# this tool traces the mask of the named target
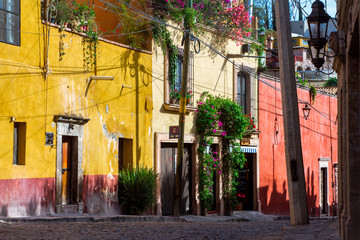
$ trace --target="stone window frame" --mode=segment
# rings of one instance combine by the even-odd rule
[[[252,92],[251,85],[251,76],[249,73],[249,72],[253,73],[254,72],[252,68],[244,66],[242,66],[242,69],[238,69],[238,68],[234,66],[233,88],[233,101],[237,103],[239,103],[238,98],[238,78],[239,74],[244,74],[244,75],[246,78],[245,88],[246,94],[245,99],[246,97],[246,102],[245,104],[246,108],[244,112],[246,114],[252,113],[251,112],[251,90]]]
[[[167,110],[174,111],[178,112],[180,107],[179,103],[175,103],[171,101],[170,96],[169,72],[169,55],[168,50],[166,51],[164,62],[165,60],[164,69],[164,100],[163,107]],[[188,112],[192,112],[196,110],[194,99],[194,52],[190,51],[189,73],[187,92],[191,91],[192,97],[191,104],[186,105],[186,111]],[[179,47],[178,48],[178,52],[180,56],[183,56],[184,49]]]

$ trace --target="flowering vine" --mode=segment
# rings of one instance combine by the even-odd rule
[[[252,19],[243,4],[236,0],[231,2],[228,0],[223,1],[215,0],[194,0],[191,8],[187,8],[187,0],[155,0],[154,3],[155,15],[164,20],[171,20],[177,22],[180,26],[185,18],[190,24],[191,29],[195,32],[201,32],[201,28],[204,26],[210,27],[217,30],[223,37],[227,37],[235,41],[239,45],[244,37],[248,38],[251,33],[251,21]]]
[[[199,137],[199,146],[198,150],[199,158],[199,193],[202,213],[212,204],[213,196],[212,185],[213,187],[213,175],[218,174],[223,176],[223,183],[225,206],[225,213],[230,214],[231,210],[236,202],[237,198],[236,193],[236,186],[237,184],[235,180],[239,173],[238,172],[243,166],[246,160],[238,142],[242,137],[242,135],[249,126],[252,120],[249,116],[245,116],[241,107],[229,99],[218,96],[213,96],[205,91],[197,102],[198,106],[196,120],[196,126]],[[221,160],[217,152],[206,151],[206,148],[213,143],[214,136],[222,136]],[[230,148],[234,149],[230,152]]]

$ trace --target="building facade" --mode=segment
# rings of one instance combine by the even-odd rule
[[[47,24],[41,13],[46,11],[44,1],[15,0],[3,2],[0,11],[7,21],[1,21],[0,48],[1,69],[0,122],[3,132],[0,138],[2,145],[0,149],[0,216],[25,216],[69,212],[108,213],[119,212],[117,196],[117,177],[119,169],[123,166],[153,166],[152,159],[152,57],[151,52],[138,50],[100,38],[99,42],[91,41],[87,34],[63,28],[55,24]]]
[[[319,91],[313,99],[309,92],[309,88],[299,85],[297,88],[300,123],[301,140],[308,206],[309,216],[321,216],[326,215],[331,216],[336,215],[338,199],[337,178],[338,171],[337,156],[337,144],[338,140],[337,129],[338,124],[337,105],[337,99],[336,95]],[[280,79],[267,75],[262,74],[259,78],[259,127],[260,133],[259,167],[260,177],[259,190],[261,206],[260,211],[267,214],[285,215],[289,215],[289,197],[287,187],[287,178],[283,119]],[[310,108],[309,117],[305,120],[303,110],[306,103]]]
[[[195,49],[191,47],[189,70],[188,99],[185,127],[185,145],[182,184],[183,191],[181,209],[182,213],[200,214],[200,202],[198,198],[198,182],[197,173],[198,161],[197,154],[198,142],[196,128],[196,102],[204,91],[211,94],[224,96],[238,102],[244,109],[245,113],[253,115],[256,124],[258,119],[257,81],[255,76],[257,65],[257,58],[231,58],[237,63],[238,67],[223,58],[231,55],[239,57],[243,46],[236,46],[236,43],[229,40],[219,41],[219,37],[214,31],[206,30],[204,35],[199,37],[206,45],[200,42],[200,52],[196,53]],[[164,54],[160,47],[154,46],[153,53],[153,86],[154,108],[153,118],[154,156],[154,163],[156,171],[160,177],[157,187],[157,215],[169,215],[173,213],[173,199],[172,195],[174,184],[175,164],[177,160],[177,139],[170,139],[169,126],[179,126],[179,102],[176,94],[170,94],[180,90],[180,76],[175,82],[175,86],[171,87],[168,78],[169,71],[168,52]],[[256,191],[257,187],[257,174],[256,167],[259,159],[257,153],[259,142],[257,136],[251,136],[246,147],[248,161],[251,165],[253,181],[249,187],[251,194],[251,199],[247,200],[249,209],[256,210],[258,196]],[[224,205],[222,197],[221,178],[218,174],[215,180],[215,196],[214,206],[207,211],[217,211],[220,215],[224,214]],[[178,69],[182,68],[182,57],[183,47],[181,46],[182,32],[171,30],[174,41],[178,48],[179,54],[177,62]],[[216,136],[212,146],[213,152],[220,152],[221,146],[221,136]],[[220,55],[213,51],[209,46],[219,51]],[[251,54],[246,52],[245,56]]]
[[[360,93],[359,85],[360,77],[359,71],[360,47],[359,37],[360,23],[360,1],[341,0],[337,2],[338,15],[337,36],[335,40],[336,51],[338,55],[335,59],[334,68],[338,74],[338,93],[339,99],[338,103],[339,113],[339,123],[338,127],[339,135],[339,141],[338,143],[339,151],[339,221],[340,231],[342,239],[360,239],[360,232],[358,228],[360,222],[360,209],[359,204],[360,198],[359,175],[360,169],[358,164],[360,144],[359,138],[360,132],[357,121],[360,111],[359,107]]]

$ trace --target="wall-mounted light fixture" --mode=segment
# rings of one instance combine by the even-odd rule
[[[325,61],[325,47],[324,47],[320,49],[316,49],[315,46],[312,45],[312,42],[309,41],[309,49],[311,60],[311,61],[315,67],[319,70],[323,65]]]
[[[312,10],[311,14],[307,17],[310,37],[309,44],[309,50],[311,57],[312,62],[317,69],[319,70],[325,62],[324,58],[325,56],[325,48],[327,41],[327,35],[328,23],[331,18],[326,12],[324,8],[324,4],[319,0],[316,0],[312,5]]]
[[[307,119],[309,116],[311,108],[307,105],[309,104],[305,104],[305,107],[302,108],[305,121],[306,119],[307,121]]]
[[[327,14],[324,8],[325,7],[323,3],[319,0],[316,0],[312,5],[312,10],[311,14],[307,17],[309,29],[310,36],[310,40],[312,45],[315,49],[319,50],[323,48],[327,42],[327,37],[328,21],[329,21],[331,17]]]

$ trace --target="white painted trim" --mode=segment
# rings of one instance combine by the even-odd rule
[[[320,158],[318,159],[319,163],[319,204],[320,216],[323,208],[321,200],[322,199],[321,186],[321,168],[326,168],[327,176],[326,182],[327,194],[327,215],[331,214],[330,213],[329,193],[330,188],[329,187],[329,164],[330,158]]]

